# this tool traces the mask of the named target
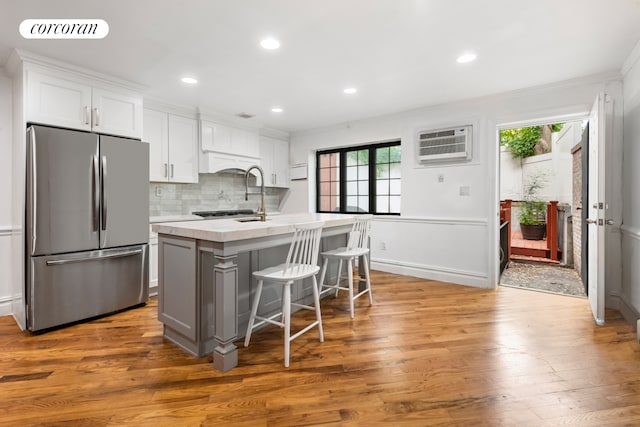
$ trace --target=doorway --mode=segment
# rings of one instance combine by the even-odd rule
[[[582,153],[585,145],[584,136],[588,134],[587,119],[554,121],[499,128],[500,157],[501,245],[500,285],[585,298],[586,294],[584,261],[586,257],[583,244],[586,240],[582,234],[583,212],[582,207],[586,184]]]

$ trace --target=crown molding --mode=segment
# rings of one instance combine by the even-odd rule
[[[70,64],[20,49],[14,49],[8,60],[8,67],[10,71],[16,69],[19,63],[25,64],[27,68],[35,66],[64,73],[71,73],[78,77],[97,82],[111,86],[118,86],[124,89],[137,92],[143,92],[148,89],[146,86],[108,75],[86,68]]]

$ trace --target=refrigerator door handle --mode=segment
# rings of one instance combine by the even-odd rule
[[[99,156],[95,155],[92,158],[93,175],[92,196],[93,208],[92,206],[93,214],[93,231],[99,231],[99,219],[100,201],[99,199],[100,187],[98,157]]]
[[[50,266],[53,265],[60,265],[72,263],[91,261],[106,259],[118,258],[136,255],[142,253],[142,249],[137,249],[135,250],[131,250],[92,257],[85,257],[81,258],[69,259],[51,260],[46,262],[46,265]]]
[[[36,156],[36,142],[35,129],[31,127],[28,129],[31,146],[31,158],[30,173],[31,185],[29,189],[29,196],[32,208],[30,212],[31,218],[31,254],[35,254],[37,236],[36,229],[37,207],[37,179]]]
[[[108,174],[107,173],[107,157],[102,155],[102,188],[101,195],[102,213],[101,217],[102,217],[101,229],[106,232],[107,226],[107,199],[106,195]]]

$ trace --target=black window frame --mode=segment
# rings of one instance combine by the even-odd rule
[[[376,150],[380,148],[391,147],[397,146],[401,148],[401,139],[379,143],[351,146],[325,150],[320,150],[316,152],[316,213],[365,214],[384,215],[393,216],[400,216],[400,212],[377,212],[376,169]],[[368,163],[368,186],[369,208],[367,212],[362,212],[346,211],[347,205],[346,201],[347,193],[346,189],[347,185],[346,174],[347,163],[346,158],[347,152],[368,150],[369,154]],[[324,211],[320,209],[321,203],[320,178],[321,174],[320,161],[320,155],[339,153],[339,201],[339,211]]]

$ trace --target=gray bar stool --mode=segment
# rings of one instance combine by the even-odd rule
[[[288,255],[285,263],[254,272],[254,276],[258,281],[244,343],[245,348],[249,345],[251,334],[254,329],[266,323],[273,324],[284,328],[284,366],[289,368],[290,350],[290,342],[315,326],[318,328],[320,342],[324,342],[319,298],[319,294],[316,276],[320,269],[318,265],[318,254],[323,222],[313,222],[296,225]],[[282,311],[267,318],[257,315],[264,281],[278,283],[283,285],[282,300]],[[291,286],[294,282],[299,281],[311,276],[313,280],[313,294],[314,306],[308,306],[291,302]],[[316,320],[292,336],[290,332],[291,324],[291,306],[312,310],[316,312]],[[280,321],[275,321],[276,317],[280,317]]]
[[[321,253],[323,260],[323,264],[320,279],[320,295],[324,294],[334,290],[337,298],[339,290],[346,290],[349,292],[350,311],[351,318],[354,318],[354,300],[367,293],[368,294],[370,306],[373,302],[371,287],[368,257],[369,251],[368,245],[371,219],[374,215],[358,215],[349,236],[347,247],[343,247]],[[354,295],[353,284],[353,269],[354,259],[361,257],[363,270],[365,277],[366,288],[362,291]],[[338,268],[337,281],[334,285],[325,284],[324,281],[329,260],[339,260]],[[348,286],[341,286],[343,261],[347,261],[347,274]]]

